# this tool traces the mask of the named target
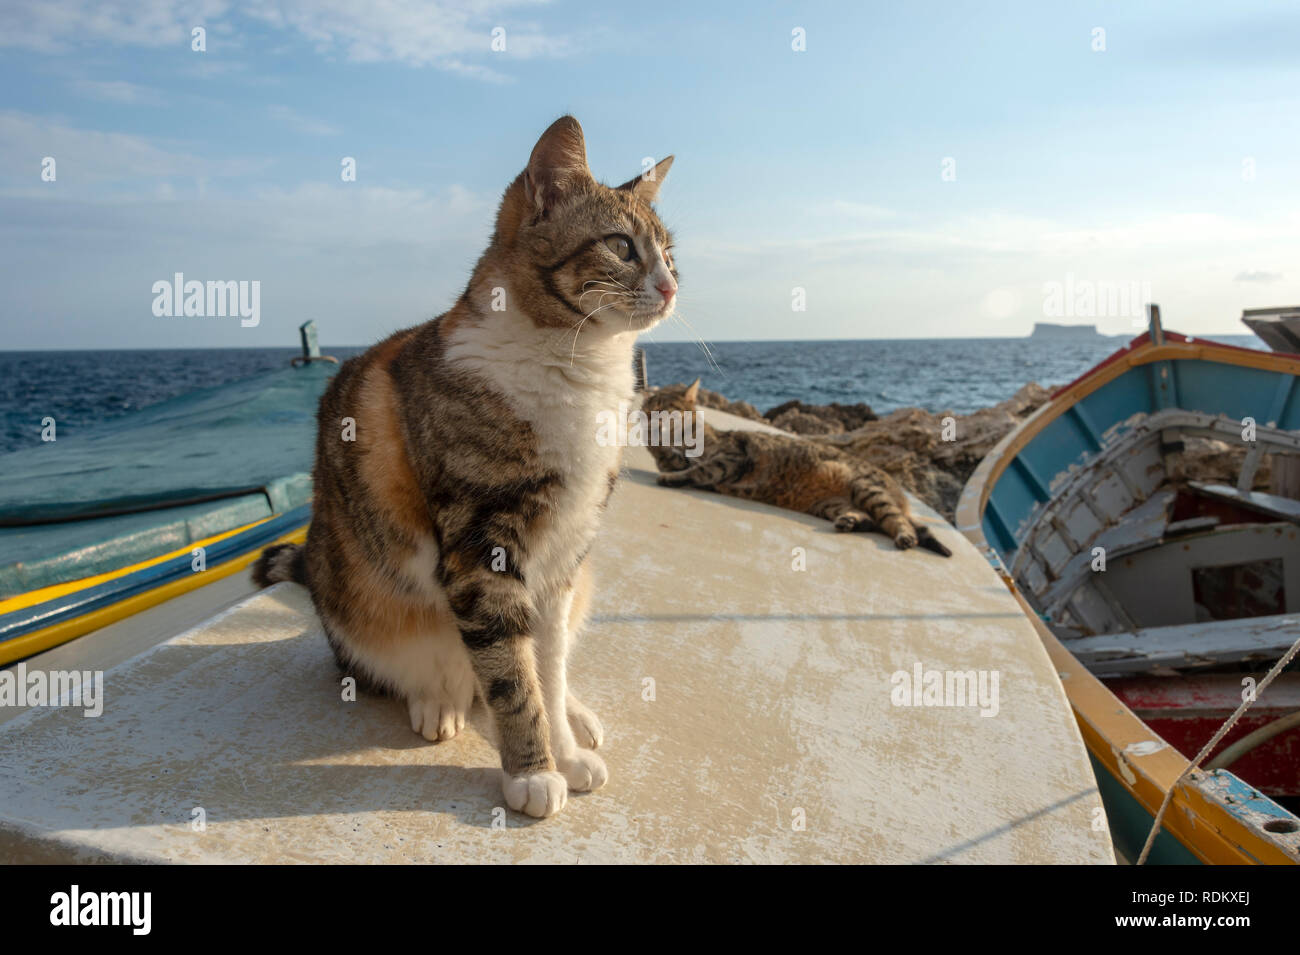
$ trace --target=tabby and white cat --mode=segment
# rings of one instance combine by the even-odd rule
[[[881,530],[902,550],[918,545],[948,558],[952,553],[923,524],[913,520],[906,494],[889,474],[836,448],[795,436],[747,430],[717,431],[696,412],[700,380],[691,385],[662,387],[644,398],[643,410],[660,429],[649,448],[661,473],[657,483],[668,486],[698,488],[794,510],[830,520],[838,532]],[[697,458],[688,457],[682,447],[673,444],[672,412],[696,415],[695,426],[702,431],[703,453]]]
[[[586,557],[622,465],[619,447],[595,440],[599,417],[633,403],[633,340],[672,312],[678,292],[671,237],[651,206],[673,158],[615,189],[597,183],[589,171],[581,126],[566,115],[539,138],[526,168],[504,192],[491,242],[454,307],[429,323],[395,334],[342,366],[319,404],[312,521],[306,543],[267,549],[253,571],[259,585],[291,579],[307,585],[339,664],[361,684],[405,699],[413,729],[429,740],[448,740],[462,730],[477,689],[495,718],[506,803],[532,816],[545,817],[564,807],[568,792],[597,789],[607,781],[606,766],[594,752],[604,734],[599,720],[568,691],[565,657],[583,624],[592,588]],[[355,419],[355,441],[343,440],[346,418]]]

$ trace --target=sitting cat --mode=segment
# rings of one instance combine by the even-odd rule
[[[412,728],[429,740],[448,740],[462,729],[476,692],[493,714],[508,806],[542,818],[561,809],[569,791],[598,789],[608,778],[604,762],[592,751],[602,739],[601,722],[568,691],[566,659],[572,638],[582,625],[591,587],[586,558],[621,466],[619,447],[596,439],[598,417],[633,402],[633,341],[673,311],[677,289],[671,238],[651,205],[673,159],[614,189],[598,183],[589,172],[582,129],[573,117],[561,117],[540,137],[525,168],[504,192],[493,236],[454,307],[433,321],[395,334],[342,365],[319,403],[312,520],[305,545],[269,547],[253,569],[259,585],[291,580],[307,585],[339,665],[363,684],[405,700]]]
[[[817,444],[795,436],[747,430],[716,431],[696,411],[700,379],[691,385],[663,387],[647,395],[642,408],[652,427],[650,450],[661,473],[657,483],[673,487],[696,487],[830,519],[838,532],[880,529],[902,550],[919,545],[948,558],[952,552],[932,535],[926,526],[911,519],[908,499],[894,479],[880,469],[828,445]],[[674,442],[672,419],[662,413],[695,414],[695,427],[703,433],[703,452],[698,458],[688,457],[684,448]]]

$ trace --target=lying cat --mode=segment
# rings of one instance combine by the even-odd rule
[[[633,340],[673,312],[677,288],[671,237],[651,206],[673,159],[614,189],[597,183],[588,169],[582,130],[573,117],[563,117],[545,132],[502,199],[492,239],[455,306],[433,321],[393,335],[342,366],[319,403],[312,520],[305,545],[268,548],[253,571],[259,585],[292,579],[307,585],[339,665],[361,683],[405,699],[412,728],[429,740],[448,740],[461,730],[477,690],[494,716],[506,803],[540,818],[562,809],[569,790],[596,790],[607,780],[606,766],[593,750],[602,740],[601,723],[567,689],[566,659],[572,638],[582,626],[591,588],[586,557],[621,466],[619,447],[595,439],[598,417],[633,401]]]
[[[838,532],[881,529],[902,550],[918,545],[946,557],[952,554],[924,525],[911,519],[908,499],[894,479],[875,466],[852,457],[835,448],[790,435],[744,430],[716,431],[696,412],[700,382],[698,378],[692,385],[661,388],[647,395],[642,408],[656,432],[652,434],[649,448],[661,473],[657,483],[672,487],[696,487],[830,519]],[[703,432],[703,453],[692,459],[673,436],[674,424],[664,411],[695,415],[694,425]]]

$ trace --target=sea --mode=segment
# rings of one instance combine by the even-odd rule
[[[1040,338],[810,341],[788,342],[644,343],[648,382],[655,386],[701,379],[703,387],[754,405],[762,412],[793,398],[816,404],[865,402],[879,415],[907,406],[965,414],[1007,399],[1030,380],[1049,388],[1071,381],[1126,343],[1124,338],[1099,336],[1077,340]],[[0,453],[39,444],[43,418],[54,417],[61,440],[168,398],[286,366],[298,349],[251,349],[54,351],[0,351]],[[1213,340],[1248,347],[1264,347],[1253,335],[1214,336]],[[322,347],[323,352],[345,359],[364,349]]]

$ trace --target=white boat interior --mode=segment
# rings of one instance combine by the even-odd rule
[[[1300,455],[1300,435],[1252,422],[1251,442],[1234,487],[1188,480],[1183,455],[1187,438],[1202,437],[1239,443],[1243,440],[1243,422],[1170,408],[1131,421],[1086,464],[1072,469],[1051,482],[1048,500],[1015,533],[1025,535],[1010,570],[1031,603],[1076,655],[1098,676],[1191,669],[1248,661],[1274,660],[1293,643],[1300,630],[1300,500],[1250,490],[1263,457]]]

